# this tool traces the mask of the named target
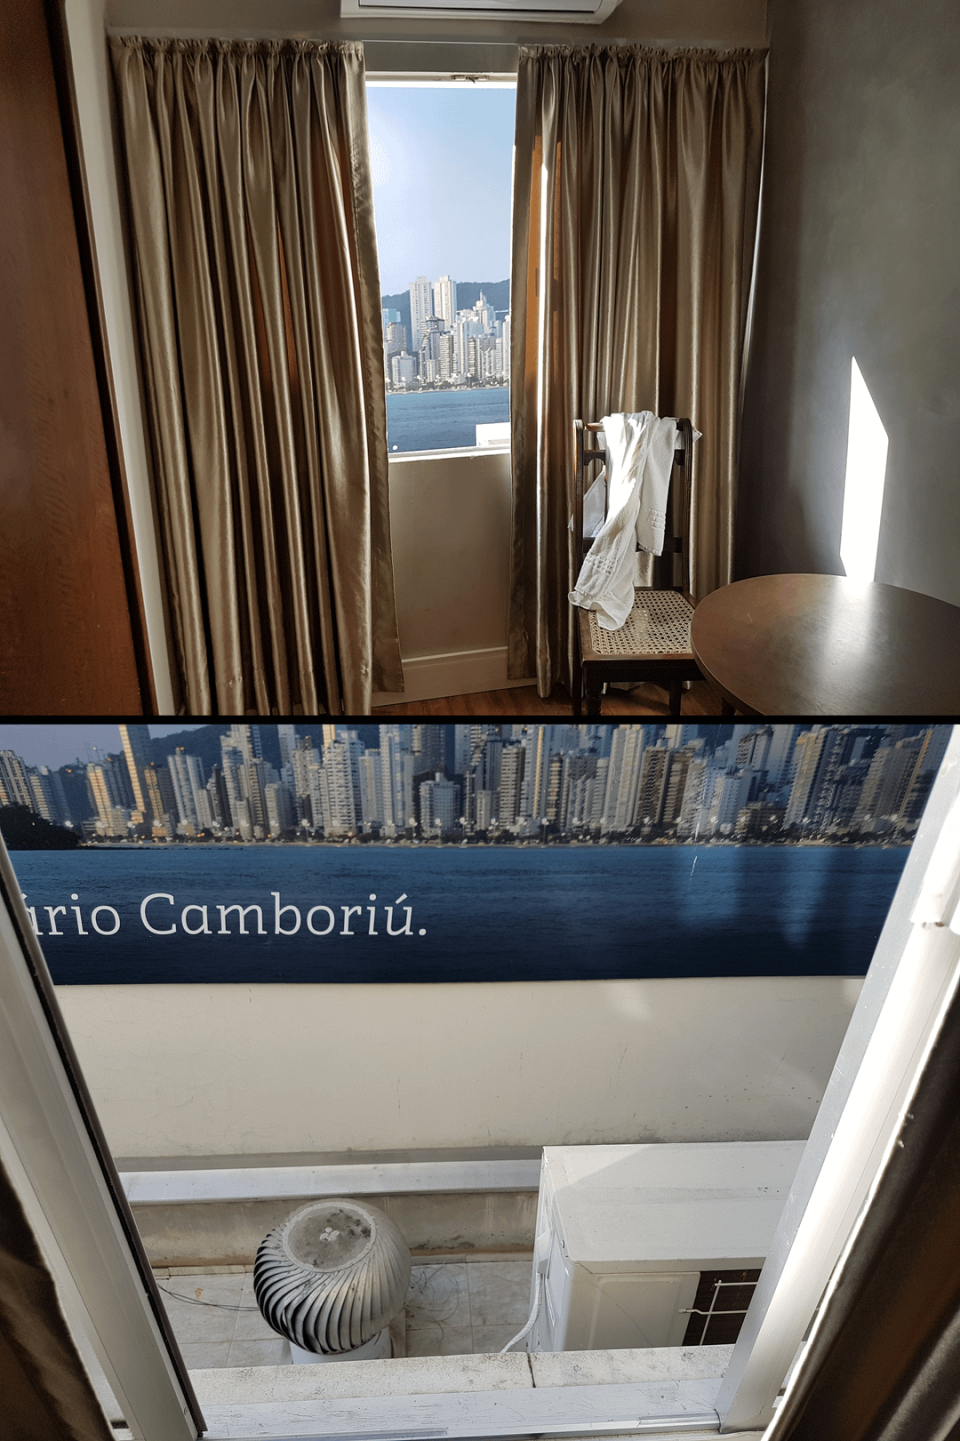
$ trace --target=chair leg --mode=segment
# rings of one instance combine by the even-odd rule
[[[670,714],[672,718],[679,718],[681,715],[681,708],[683,684],[682,680],[672,680],[669,685],[669,700]]]
[[[601,699],[603,687],[602,678],[600,674],[593,671],[588,667],[584,667],[585,691],[585,709],[588,717],[599,717],[602,712],[602,703]]]
[[[583,670],[580,650],[579,635],[577,631],[577,624],[576,613],[574,613],[574,661],[571,685],[572,711],[573,718],[577,719],[581,718],[583,695]]]

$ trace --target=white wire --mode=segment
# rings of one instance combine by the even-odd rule
[[[542,1271],[538,1268],[536,1275],[535,1297],[530,1315],[525,1325],[501,1350],[500,1354],[505,1354],[511,1350],[514,1345],[525,1337],[533,1327],[538,1317],[542,1299],[543,1282],[544,1278]]]

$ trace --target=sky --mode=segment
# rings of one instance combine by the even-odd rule
[[[512,170],[515,110],[515,89],[430,87],[367,87],[367,102],[382,294],[399,294],[420,274],[434,280],[447,273],[456,281],[497,281],[510,276]]]
[[[95,753],[88,757],[86,746],[97,747],[103,755],[120,752],[122,747],[117,723],[92,723],[67,722],[55,724],[0,724],[0,750],[13,750],[29,765],[45,764],[55,769],[78,760],[85,764],[88,759],[97,760]],[[149,724],[150,735],[155,738],[199,727],[189,724],[178,723],[161,725]]]

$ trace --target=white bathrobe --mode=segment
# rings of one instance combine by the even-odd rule
[[[668,493],[676,443],[676,419],[659,419],[649,411],[605,416],[602,422],[606,443],[607,516],[585,558],[575,588],[568,597],[577,606],[597,611],[599,626],[613,631],[623,625],[632,609],[637,578],[636,547],[655,555],[662,554]]]

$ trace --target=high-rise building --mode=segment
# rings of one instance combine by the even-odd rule
[[[785,826],[809,824],[818,780],[821,775],[825,749],[828,745],[830,733],[827,727],[819,726],[814,729],[798,735],[795,745],[795,772],[785,813]]]
[[[0,750],[0,806],[23,805],[33,810],[33,794],[30,787],[27,767],[21,757],[12,750]]]
[[[452,832],[459,821],[459,802],[460,788],[455,782],[447,780],[439,771],[432,780],[422,782],[419,787],[421,827],[424,835],[442,835]]]
[[[347,731],[338,735],[335,741],[325,749],[321,778],[321,794],[325,831],[329,834],[347,834],[358,829],[361,814],[358,763],[363,747],[355,731]]]
[[[740,770],[734,764],[721,770],[716,776],[706,820],[705,830],[709,834],[730,834],[734,828],[741,810],[748,802],[753,773],[749,770]]]
[[[221,766],[213,764],[210,777],[205,788],[210,819],[210,825],[218,831],[231,828],[231,820],[228,796]]]
[[[72,819],[60,775],[46,766],[30,767],[27,775],[34,800],[32,808],[40,815],[55,824],[72,824]]]
[[[799,724],[778,724],[772,727],[773,733],[766,759],[766,766],[769,785],[776,790],[785,789],[793,782],[796,766],[795,742],[800,730]]]
[[[388,379],[392,378],[391,360],[394,356],[407,351],[407,340],[406,327],[399,323],[391,323],[386,330],[384,340],[384,352],[385,374]]]
[[[389,836],[401,834],[415,822],[414,776],[418,768],[422,769],[412,751],[412,727],[408,725],[380,725],[380,746],[383,808],[385,833]]]
[[[143,777],[144,769],[152,760],[148,725],[137,725],[119,724],[120,736],[134,802],[134,810],[131,818],[135,824],[149,823],[150,817],[147,798],[144,792]]]
[[[121,777],[118,764],[113,757],[109,756],[101,763],[88,763],[86,770],[87,780],[98,817],[97,829],[107,836],[125,835],[130,812],[124,804],[126,790],[121,784]]]
[[[442,333],[439,338],[438,348],[439,366],[439,379],[444,380],[451,380],[457,373],[457,365],[455,336],[451,333]]]
[[[261,759],[263,755],[261,734],[259,725],[244,723],[235,723],[227,736],[221,738],[221,748],[228,746],[234,747],[240,751],[244,761],[248,763],[257,759]]]
[[[410,284],[411,332],[411,349],[415,355],[418,351],[427,318],[433,315],[433,285],[427,277],[420,276]]]
[[[414,724],[411,728],[410,748],[416,760],[416,772],[432,772],[445,769],[446,765],[445,744],[445,728],[434,724]]]
[[[281,782],[269,782],[265,788],[265,799],[268,835],[276,837],[281,836],[293,827],[293,811],[288,789]]]
[[[709,766],[707,759],[698,755],[690,764],[687,772],[678,820],[678,835],[684,837],[690,836],[698,838],[703,824],[703,813],[704,795]]]
[[[392,383],[395,387],[412,385],[416,381],[417,375],[417,360],[415,355],[402,352],[392,355],[390,362],[390,375]]]
[[[205,784],[201,760],[197,757],[186,753],[183,747],[178,747],[175,753],[168,757],[169,769],[180,823],[186,833],[203,825],[201,818],[198,797]]]
[[[168,838],[175,834],[178,819],[176,800],[168,768],[161,764],[148,763],[144,768],[143,779],[145,790],[145,798],[153,818],[153,829],[155,835],[161,832]]]
[[[558,823],[561,832],[566,833],[581,829],[589,824],[594,779],[597,773],[598,759],[594,753],[577,751],[563,755],[564,762]]]
[[[645,728],[641,725],[618,725],[613,734],[607,774],[607,781],[601,829],[604,833],[625,831],[635,823],[645,739]]]
[[[361,754],[358,760],[358,771],[360,802],[360,817],[363,831],[384,829],[385,821],[383,775],[380,750],[368,749]]]
[[[451,329],[455,321],[457,313],[457,284],[448,276],[441,276],[433,287],[433,313],[444,322],[445,328]]]
[[[521,742],[504,746],[501,757],[498,802],[499,824],[502,830],[515,828],[520,815],[520,802],[526,754],[526,750]]]

